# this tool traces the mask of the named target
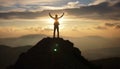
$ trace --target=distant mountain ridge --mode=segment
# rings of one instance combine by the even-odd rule
[[[62,36],[60,36],[65,38],[63,39],[67,39],[71,41],[75,44],[75,46],[82,50],[83,49],[92,49],[103,48],[118,47],[120,46],[120,38],[106,38],[99,36],[92,36],[78,37],[66,37]],[[0,45],[5,45],[13,47],[22,46],[30,45],[34,45],[40,40],[45,37],[47,37],[47,35],[41,34],[33,34],[29,35],[25,35],[20,37],[12,38],[0,38]]]
[[[14,64],[16,61],[18,57],[22,52],[26,52],[28,49],[32,47],[32,46],[16,47],[11,47],[4,45],[0,45],[0,69],[6,69],[4,68],[11,64]]]
[[[40,40],[45,37],[46,37],[46,35],[40,34],[32,34],[28,35],[25,35],[20,37],[14,38],[0,38],[0,45],[7,45],[13,47],[20,46],[33,45],[35,44]]]

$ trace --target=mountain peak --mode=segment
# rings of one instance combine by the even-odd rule
[[[45,38],[38,42],[35,46],[30,49],[25,53],[22,53],[19,57],[17,61],[14,65],[9,67],[8,69],[79,69],[83,68],[81,69],[87,69],[95,67],[81,55],[81,51],[77,48],[73,46],[73,43],[68,40],[64,40],[63,38],[52,38],[48,37],[46,38]]]

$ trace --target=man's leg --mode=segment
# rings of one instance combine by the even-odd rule
[[[55,38],[55,33],[56,27],[54,26],[53,38]]]
[[[57,36],[59,39],[59,26],[57,26]]]

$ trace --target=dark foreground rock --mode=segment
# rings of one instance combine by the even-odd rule
[[[82,56],[81,57],[81,52],[78,48],[74,47],[73,48],[73,43],[71,43],[71,42],[67,40],[63,40],[62,38],[44,38],[33,47],[26,52],[27,53],[22,53],[19,57],[17,61],[14,65],[9,66],[7,69],[96,69],[94,65],[88,61]]]

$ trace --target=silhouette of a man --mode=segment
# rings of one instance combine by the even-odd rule
[[[55,38],[55,33],[57,29],[57,38],[59,38],[59,21],[58,20],[63,17],[64,13],[59,17],[58,17],[57,13],[54,18],[49,12],[49,16],[53,19],[54,19],[54,27],[53,38]]]

